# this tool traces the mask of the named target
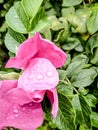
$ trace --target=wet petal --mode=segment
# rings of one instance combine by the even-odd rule
[[[19,128],[23,130],[34,130],[42,124],[43,120],[43,114],[42,110],[41,105],[40,103],[36,103],[38,104],[31,102],[33,103],[22,105],[24,106],[19,106],[15,104],[9,104],[7,101],[3,100],[0,99],[0,130],[3,127],[7,126],[11,126],[17,128]]]
[[[34,92],[30,93],[31,97],[32,97],[32,101],[36,103],[38,102],[42,102],[46,91],[44,90],[38,90],[40,91],[36,90]]]
[[[28,66],[24,71],[22,75],[20,77],[18,81],[18,88],[21,88],[25,90],[26,91],[32,92],[36,90],[46,90],[56,87],[59,81],[59,78],[58,73],[56,69],[49,60],[48,60],[44,58],[35,58],[37,59],[33,59],[32,62],[31,60]]]
[[[0,90],[0,96],[5,96],[7,92],[11,90],[12,89],[17,87],[17,82],[19,81],[15,80],[2,80],[2,82],[0,84],[1,85]]]
[[[1,88],[2,81],[0,81],[0,86]]]
[[[52,105],[52,115],[56,118],[58,110],[58,97],[56,88],[52,89],[47,91],[47,96],[49,99]]]
[[[12,58],[9,58],[11,59],[7,62],[6,67],[11,67],[23,69],[25,68],[30,60],[34,58],[45,58],[51,61],[53,65],[57,68],[63,66],[65,61],[66,61],[66,54],[58,47],[53,43],[50,41],[42,38],[40,34],[38,33],[37,32],[34,36],[34,37],[28,39],[22,43],[19,47],[17,52],[16,57]]]
[[[22,105],[28,103],[32,101],[32,99],[29,93],[25,92],[23,89],[19,88],[15,88],[9,91],[8,92],[6,95],[6,100],[10,101],[8,102],[16,103]]]

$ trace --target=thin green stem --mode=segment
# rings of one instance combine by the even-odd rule
[[[85,0],[83,0],[84,9],[85,7],[86,9],[86,5]]]
[[[65,84],[70,84],[68,85],[72,86],[73,90],[78,94],[79,94],[78,90],[74,87],[73,86],[69,80],[70,79],[66,78],[66,81],[62,80],[59,81]]]

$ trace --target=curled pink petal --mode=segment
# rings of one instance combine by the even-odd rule
[[[20,106],[15,104],[11,104],[9,103],[5,100],[0,99],[0,129],[1,129],[6,126],[11,126],[17,128],[19,128],[23,130],[36,130],[36,128],[40,126],[43,122],[43,110],[42,112],[41,104],[39,103],[34,103],[32,102],[28,104],[26,104],[22,106]]]
[[[44,90],[38,90],[40,91],[36,90],[35,91],[30,93],[30,95],[32,99],[33,102],[37,103],[38,102],[42,102],[46,91]]]
[[[47,96],[49,99],[52,105],[52,114],[54,117],[55,118],[56,118],[58,110],[58,97],[56,88],[52,89],[47,91]]]
[[[25,90],[26,91],[32,92],[36,90],[50,90],[51,88],[55,88],[57,85],[59,81],[59,78],[58,73],[56,69],[49,60],[48,60],[44,58],[36,58],[31,61],[30,62],[28,66],[24,71],[22,75],[20,77],[18,81],[18,88],[21,88]]]
[[[28,39],[22,43],[19,47],[17,52],[16,57],[12,58],[9,58],[11,59],[7,62],[6,67],[25,69],[28,64],[29,61],[34,58],[45,58],[51,61],[53,65],[57,68],[63,66],[65,61],[66,61],[66,57],[67,57],[65,53],[58,47],[53,43],[50,41],[42,38],[40,34],[39,33],[35,33],[34,37]]]

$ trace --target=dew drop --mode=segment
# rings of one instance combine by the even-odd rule
[[[29,112],[33,111],[31,110],[33,109],[29,109]]]
[[[32,78],[35,76],[31,75],[29,77],[30,79],[34,79]]]
[[[25,108],[23,106],[22,110],[25,111]]]
[[[37,77],[38,80],[42,80],[43,79],[43,75],[39,74]]]
[[[49,77],[53,77],[53,72],[51,71],[49,71],[45,74]]]
[[[9,120],[9,117],[5,118],[8,120]]]
[[[33,69],[31,72],[32,73],[34,73]]]
[[[17,114],[19,112],[18,109],[14,109],[14,113]]]
[[[16,114],[15,117],[18,117],[18,114]]]
[[[32,107],[34,105],[31,103],[29,103],[29,106]]]

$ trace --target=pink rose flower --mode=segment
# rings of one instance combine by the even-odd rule
[[[66,54],[58,47],[53,43],[50,41],[42,38],[39,33],[36,33],[34,36],[34,37],[28,39],[22,43],[19,47],[17,52],[16,57],[12,58],[9,58],[11,59],[7,62],[6,67],[10,67],[22,69],[25,69],[31,59],[38,58],[45,58],[52,62],[53,65],[57,68],[63,66],[66,60]]]
[[[50,61],[44,58],[36,58],[32,60],[31,60],[28,65],[27,67],[19,78],[18,80],[18,84],[16,88],[11,89],[6,95],[8,100],[10,101],[22,104],[31,102],[32,101],[36,103],[42,102],[45,94],[46,93],[52,105],[52,113],[54,117],[56,117],[58,109],[58,99],[57,92],[55,87],[56,87],[59,81],[59,77],[55,67],[54,67]]]
[[[16,88],[17,84],[17,81],[15,80],[3,80],[5,81],[0,81],[0,129],[2,129],[4,127],[8,126],[12,126],[17,128],[21,128],[23,130],[36,130],[36,128],[40,126],[42,124],[44,117],[41,105],[42,104],[38,103],[31,102],[21,105],[20,106],[18,101],[18,103],[12,103],[7,100],[7,93],[11,90],[15,88]]]

